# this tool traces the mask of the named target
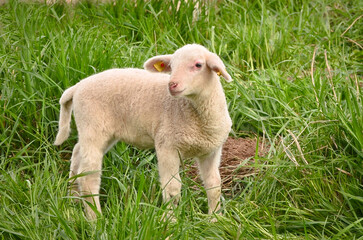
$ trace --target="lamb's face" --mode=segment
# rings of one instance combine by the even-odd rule
[[[169,84],[169,91],[171,95],[175,97],[195,95],[200,93],[206,85],[209,80],[211,81],[212,75],[212,70],[208,67],[207,62],[208,55],[210,52],[203,47],[198,45],[187,45],[174,53],[170,63],[171,70],[171,74]]]
[[[208,51],[205,47],[195,44],[190,44],[179,49],[173,54],[156,56],[149,59],[144,63],[144,68],[152,72],[170,72],[170,80],[168,84],[168,88],[171,95],[175,97],[186,96],[191,96],[200,94],[208,85],[212,81],[218,81],[217,75],[222,75],[228,83],[231,81],[231,77],[227,72],[223,63],[217,55]]]

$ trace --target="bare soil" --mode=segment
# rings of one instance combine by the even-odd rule
[[[257,138],[232,138],[228,138],[223,147],[222,156],[220,167],[220,171],[222,182],[222,190],[225,192],[230,192],[233,187],[234,189],[234,183],[238,182],[245,177],[250,176],[256,174],[256,171],[253,166],[254,162],[254,158],[256,155],[256,150]],[[195,181],[200,183],[197,165],[194,161],[190,167],[187,171],[187,175]],[[266,154],[269,148],[264,142],[265,141],[260,140],[258,150],[258,156],[262,157]]]

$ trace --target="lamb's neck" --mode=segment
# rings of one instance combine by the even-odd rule
[[[223,90],[217,88],[215,91],[209,91],[208,95],[196,97],[191,101],[197,115],[201,123],[205,126],[212,127],[210,128],[216,127],[229,118],[225,96]],[[218,93],[218,90],[223,91]]]

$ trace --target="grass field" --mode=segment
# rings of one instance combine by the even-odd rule
[[[178,12],[172,1],[129,1],[108,4],[49,5],[38,3],[28,4],[11,1],[0,8],[0,239],[166,239],[288,239],[363,239],[363,161],[363,110],[362,105],[363,69],[362,65],[363,1],[326,0],[320,1],[291,0],[221,1],[216,5],[202,5],[199,14],[193,21],[193,1],[182,2]],[[175,212],[176,222],[161,221],[166,206],[162,204],[154,151],[141,151],[120,143],[104,157],[101,197],[103,217],[96,222],[87,222],[80,204],[67,197],[67,181],[70,155],[78,134],[73,131],[70,139],[59,148],[52,145],[56,134],[59,109],[58,100],[64,90],[89,75],[114,67],[141,67],[145,60],[157,54],[171,53],[184,44],[193,42],[201,44],[220,55],[234,80],[231,84],[223,83],[233,123],[233,136],[261,135],[272,145],[267,155],[256,159],[254,166],[258,174],[244,178],[240,183],[244,190],[225,193],[223,201],[224,215],[213,224],[208,217],[205,190],[190,190],[193,181],[182,172],[183,185],[181,202]]]

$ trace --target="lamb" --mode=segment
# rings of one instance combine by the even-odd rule
[[[76,179],[71,187],[71,191],[83,197],[86,215],[90,219],[96,219],[97,215],[89,205],[94,204],[100,214],[101,210],[98,194],[100,186],[102,161],[103,156],[117,141],[122,141],[140,148],[155,148],[158,161],[158,169],[164,203],[170,201],[175,205],[180,198],[181,182],[179,171],[180,161],[187,158],[193,158],[197,161],[202,179],[207,193],[209,214],[216,213],[220,210],[221,181],[219,171],[222,146],[228,136],[231,129],[232,122],[228,112],[225,95],[219,78],[220,74],[228,82],[232,81],[231,77],[227,72],[223,63],[217,55],[208,51],[205,47],[195,44],[189,44],[179,49],[173,54],[155,56],[146,61],[143,69],[111,69],[88,77],[66,90],[60,100],[60,109],[59,130],[54,145],[60,145],[69,137],[71,116],[73,110],[78,133],[78,141],[73,150],[70,169],[70,178]]]

